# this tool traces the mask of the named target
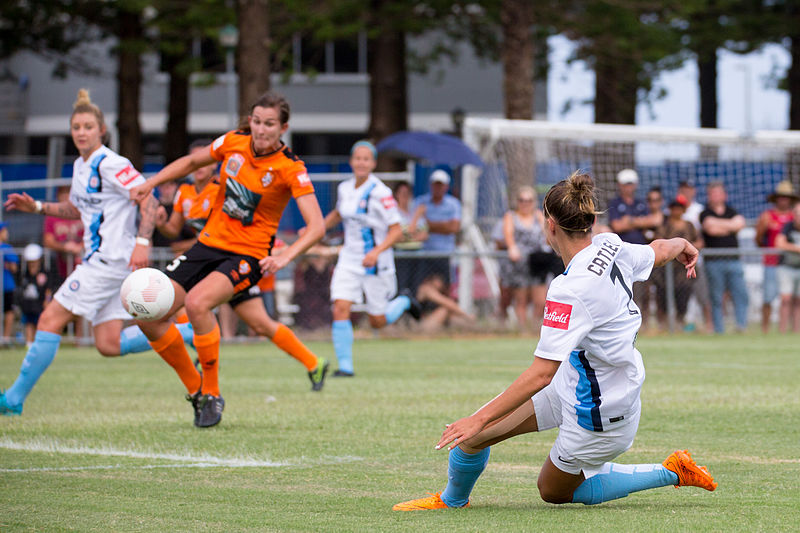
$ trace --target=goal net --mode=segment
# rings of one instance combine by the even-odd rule
[[[533,121],[468,118],[465,125],[465,141],[482,156],[485,166],[477,181],[475,219],[485,235],[493,223],[510,207],[509,200],[517,188],[524,185],[534,186],[541,193],[577,169],[586,170],[596,179],[602,209],[616,195],[615,176],[622,168],[634,168],[639,176],[638,195],[643,196],[651,187],[660,186],[667,201],[675,196],[679,182],[688,181],[697,186],[697,201],[705,203],[705,185],[720,180],[727,186],[729,203],[749,220],[754,220],[767,205],[766,198],[781,180],[789,179],[797,186],[800,182],[800,132],[778,132],[760,131],[748,137],[733,131],[706,129],[674,129],[617,125],[579,125]]]

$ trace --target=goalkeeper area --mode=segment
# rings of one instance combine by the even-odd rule
[[[530,364],[536,338],[471,337],[358,341],[359,375],[354,379],[329,379],[322,393],[310,393],[304,370],[267,341],[251,345],[221,346],[221,381],[227,403],[222,424],[206,431],[192,427],[192,411],[172,370],[153,352],[107,360],[90,348],[64,346],[26,403],[22,417],[0,417],[0,531],[271,531],[355,532],[460,531],[791,531],[800,523],[800,462],[797,451],[800,417],[798,335],[693,336],[640,337],[648,377],[642,392],[643,414],[635,443],[618,461],[622,463],[660,463],[671,451],[688,448],[698,462],[707,466],[720,486],[713,494],[692,487],[655,489],[596,506],[545,504],[539,497],[535,481],[557,433],[553,431],[520,436],[493,447],[488,467],[475,487],[470,509],[403,513],[390,511],[395,503],[443,490],[447,475],[447,453],[433,449],[445,425],[472,412],[500,392]],[[5,383],[18,372],[24,349],[2,350],[0,376]],[[331,343],[318,342],[309,347],[326,358],[333,357]]]

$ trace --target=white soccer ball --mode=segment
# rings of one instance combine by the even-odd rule
[[[157,320],[165,316],[172,306],[174,301],[174,289],[170,279],[161,271],[153,268],[141,268],[130,273],[122,284],[120,291],[120,297],[124,308],[130,315],[138,320],[147,321]]]

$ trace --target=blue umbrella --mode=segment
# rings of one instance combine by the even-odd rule
[[[447,165],[454,167],[469,164],[480,167],[484,166],[479,156],[460,139],[450,135],[420,131],[402,131],[391,135],[379,142],[376,147],[378,152],[395,153],[425,160],[434,165]]]

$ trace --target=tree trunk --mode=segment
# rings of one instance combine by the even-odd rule
[[[238,24],[239,34],[239,42],[237,50],[237,57],[239,88],[238,95],[239,99],[238,107],[240,118],[249,115],[251,105],[260,95],[269,90],[271,86],[270,77],[271,71],[269,22],[269,0],[239,0]]]
[[[117,127],[119,134],[119,152],[130,160],[137,169],[141,169],[143,163],[142,134],[139,121],[140,107],[140,88],[142,77],[141,71],[140,44],[143,38],[143,31],[139,13],[122,11],[119,18],[119,35],[120,43],[118,71],[117,75],[118,95],[118,108]]]
[[[535,48],[532,31],[533,19],[533,4],[527,0],[503,0],[500,17],[503,34],[501,57],[503,65],[503,79],[504,113],[506,118],[529,120],[533,118]],[[536,183],[535,172],[535,163],[533,140],[516,137],[505,142],[508,179],[507,191],[510,209],[514,207],[517,192],[521,186],[532,186]]]
[[[638,84],[636,71],[631,60],[626,60],[621,53],[616,55],[610,47],[602,48],[599,44],[604,53],[596,55],[595,74],[595,123],[618,124],[635,124],[635,116]],[[599,186],[598,196],[607,202],[616,195],[616,173],[625,168],[635,168],[635,147],[633,143],[596,143],[594,147],[592,170],[595,179]]]
[[[376,143],[390,134],[407,129],[407,115],[408,111],[407,96],[407,82],[405,33],[392,27],[393,21],[380,17],[380,1],[372,11],[378,15],[376,22],[379,27],[375,37],[368,41],[368,71],[370,78],[370,122],[367,136]],[[381,170],[403,170],[403,165],[388,160],[380,156],[378,165]]]
[[[190,94],[189,89],[189,74],[187,69],[181,68],[181,56],[171,56],[166,58],[168,63],[167,70],[170,77],[168,92],[168,119],[164,147],[165,164],[173,161],[186,153],[188,146],[188,115]],[[184,50],[190,50],[191,41],[184,41]]]
[[[788,87],[790,98],[789,121],[789,130],[800,130],[800,34],[792,37],[790,47],[792,62],[787,74]],[[800,150],[793,149],[789,151],[787,164],[788,168],[788,177],[794,185],[800,184]]]
[[[699,78],[700,106],[700,126],[706,128],[717,128],[717,113],[718,109],[717,94],[717,52],[715,48],[706,53],[702,52],[697,52],[697,62]]]
[[[606,49],[604,53],[596,55],[595,72],[595,123],[616,124],[635,124],[638,86],[637,74],[633,61],[625,58],[623,54],[615,54],[611,49]]]

